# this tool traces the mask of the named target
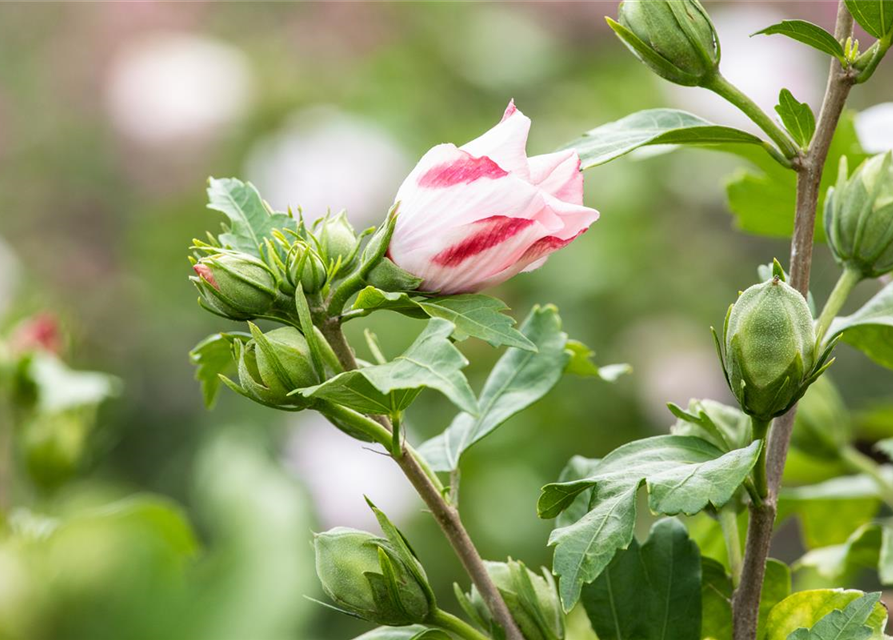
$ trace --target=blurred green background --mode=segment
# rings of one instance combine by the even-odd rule
[[[635,61],[604,25],[617,3],[118,3],[99,4],[0,4],[0,316],[5,327],[45,309],[61,317],[73,367],[110,372],[124,381],[120,396],[103,407],[82,476],[54,494],[24,493],[17,526],[39,540],[42,517],[88,514],[48,549],[33,541],[0,556],[0,632],[12,638],[77,640],[159,638],[258,640],[330,640],[351,638],[369,627],[308,602],[303,596],[319,597],[308,546],[312,531],[343,524],[376,530],[362,497],[365,492],[399,524],[413,542],[449,609],[452,581],[467,585],[449,549],[393,465],[309,415],[277,414],[224,391],[216,409],[206,412],[186,352],[206,334],[236,327],[199,309],[186,256],[190,240],[218,227],[221,217],[205,209],[204,182],[209,175],[250,179],[275,207],[301,206],[310,219],[346,207],[357,228],[379,223],[406,173],[428,148],[443,141],[465,143],[497,122],[510,97],[533,121],[528,152],[547,153],[585,130],[644,108],[675,105],[722,123],[747,126],[740,116],[701,90],[668,86]],[[534,274],[520,276],[496,290],[521,318],[534,303],[555,302],[568,332],[596,350],[599,363],[630,362],[636,371],[613,386],[568,378],[550,396],[470,452],[465,462],[461,505],[468,528],[485,558],[521,558],[530,566],[549,565],[548,524],[535,517],[537,493],[575,453],[595,458],[632,439],[666,432],[672,420],[664,405],[694,397],[728,398],[709,332],[738,292],[754,282],[756,265],[788,256],[787,242],[737,233],[724,205],[723,182],[743,161],[702,150],[624,159],[586,173],[586,201],[603,215],[588,233]],[[782,85],[817,108],[827,68],[821,54],[779,37],[748,40],[748,34],[788,16],[832,25],[836,2],[708,2],[722,40],[724,72],[770,110]],[[147,491],[179,504],[186,520],[164,526],[160,541],[122,525],[105,541],[101,504]],[[892,376],[845,348],[832,372],[853,409],[889,402]],[[417,444],[447,426],[453,409],[432,393],[422,397],[408,417]],[[354,336],[371,325],[390,354],[407,345],[412,320],[383,314],[348,326]],[[854,91],[852,106],[858,110],[890,99],[893,64],[883,64],[873,82]],[[461,346],[471,360],[468,376],[477,389],[499,353],[471,340]],[[838,274],[826,248],[819,247],[812,289],[823,298]],[[797,536],[783,535],[776,555],[789,560],[797,556]],[[158,505],[117,506],[116,519]],[[186,546],[187,578],[174,567]],[[863,284],[856,298],[867,299],[875,285]],[[32,554],[34,565],[16,565],[23,554]]]

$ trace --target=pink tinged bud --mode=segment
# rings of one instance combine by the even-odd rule
[[[218,290],[221,290],[215,279],[210,269],[207,265],[199,263],[192,265],[195,273],[213,287]]]
[[[483,135],[460,148],[450,144],[438,145],[426,153],[398,191],[399,212],[388,255],[398,266],[423,279],[422,289],[448,294],[478,291],[500,283],[523,271],[530,271],[542,265],[550,253],[564,247],[585,231],[599,216],[596,210],[583,206],[583,178],[577,153],[571,150],[527,158],[526,145],[530,122],[511,102],[501,122]]]
[[[23,321],[13,332],[9,342],[13,353],[22,353],[32,351],[45,351],[57,354],[61,351],[62,339],[56,317],[49,313],[40,313]]]

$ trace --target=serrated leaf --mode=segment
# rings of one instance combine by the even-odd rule
[[[331,400],[363,412],[374,413],[387,413],[405,408],[422,388],[431,388],[442,393],[461,409],[471,414],[478,414],[478,405],[473,393],[461,371],[469,363],[449,340],[455,325],[445,320],[434,318],[429,321],[425,329],[406,351],[386,364],[370,366],[336,375],[322,384],[300,390],[304,397]]]
[[[860,350],[876,363],[889,369],[893,369],[893,283],[889,283],[857,311],[849,316],[835,318],[826,334],[829,340],[842,333],[842,340]]]
[[[232,347],[233,340],[239,339],[245,341],[251,338],[248,334],[240,333],[224,334],[218,333],[207,337],[194,347],[189,353],[190,361],[196,366],[195,379],[200,382],[206,407],[210,409],[214,406],[221,382],[220,375],[225,375],[235,371],[236,365]]]
[[[568,336],[561,331],[561,321],[556,309],[551,306],[534,308],[521,327],[521,334],[535,346],[536,351],[526,351],[515,348],[507,350],[494,367],[479,398],[480,411],[476,418],[466,413],[459,414],[445,431],[422,445],[419,450],[435,471],[449,471],[457,468],[461,456],[471,446],[491,433],[511,417],[540,399],[551,390],[561,377],[570,357],[565,348]]]
[[[726,180],[726,192],[729,208],[736,218],[736,226],[743,231],[762,236],[788,238],[792,236],[796,197],[796,173],[782,167],[764,153],[744,145],[736,145],[728,149],[751,163],[754,167],[740,168]],[[826,166],[837,166],[842,155],[846,155],[854,167],[868,157],[860,146],[854,124],[854,112],[844,111],[830,147]],[[822,177],[819,202],[817,207],[816,240],[824,241],[824,227],[822,223],[824,200],[828,187],[833,185],[836,180],[836,172],[826,170]]]
[[[702,618],[701,637],[707,640],[724,640],[732,637],[732,613],[731,609],[732,581],[722,564],[710,558],[702,558],[702,581],[701,585],[702,607]],[[791,572],[785,563],[770,558],[767,561],[760,601],[757,638],[762,638],[765,625],[771,609],[791,593]]]
[[[871,35],[879,39],[890,33],[893,28],[893,0],[845,0],[846,6],[857,22]]]
[[[536,348],[514,326],[515,320],[502,312],[509,309],[500,299],[480,294],[465,294],[436,298],[415,297],[403,292],[395,293],[385,292],[370,286],[360,292],[352,308],[354,310],[392,310],[414,318],[441,318],[452,322],[455,327],[453,338],[459,342],[471,336],[488,342],[492,346],[505,346],[531,350]]]
[[[633,114],[614,122],[603,125],[589,131],[582,137],[567,144],[564,148],[573,148],[579,155],[584,169],[607,163],[643,146],[665,144],[705,146],[723,144],[737,144],[762,145],[763,141],[754,135],[732,128],[714,124],[690,113],[674,109],[650,109]]]
[[[779,103],[775,108],[785,128],[801,148],[807,148],[815,132],[815,117],[809,105],[799,102],[788,89],[782,89],[779,96]]]
[[[207,190],[209,200],[208,207],[224,214],[229,220],[229,227],[226,233],[220,234],[218,238],[221,244],[256,256],[261,257],[260,247],[264,240],[273,238],[272,230],[297,229],[297,222],[287,214],[274,212],[266,205],[256,188],[250,183],[246,183],[234,178],[218,179],[210,178]]]
[[[772,609],[768,619],[765,640],[854,640],[866,640],[870,638],[883,638],[883,630],[886,624],[887,612],[883,605],[878,602],[880,594],[864,594],[860,591],[836,589],[820,589],[797,592],[786,598]],[[851,633],[863,625],[868,628],[868,633],[859,630],[855,636]],[[840,635],[847,632],[851,635]]]
[[[668,518],[659,521],[653,526],[646,542],[640,546],[634,538],[627,550],[621,550],[597,580],[583,589],[581,600],[599,640],[701,640],[701,558],[697,545],[690,539],[684,526],[676,519]]]
[[[650,511],[663,515],[694,514],[711,504],[718,507],[729,501],[756,461],[761,444],[758,440],[747,447],[724,454],[720,449],[699,438],[673,435],[644,439],[622,446],[601,460],[592,475],[581,480],[546,485],[537,504],[540,517],[553,518],[570,506],[581,493],[593,489],[589,512],[575,523],[553,530],[549,544],[555,547],[553,572],[560,577],[559,590],[565,610],[569,610],[578,600],[581,586],[596,579],[610,562],[618,550],[627,546],[632,540],[636,517],[636,494],[640,485],[646,484]]]
[[[804,20],[783,20],[783,21],[755,33],[752,35],[771,35],[778,34],[786,36],[832,56],[838,59],[843,63],[845,59],[843,48],[833,35],[817,25]]]

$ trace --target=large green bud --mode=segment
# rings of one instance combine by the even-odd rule
[[[565,617],[561,608],[557,591],[551,575],[545,570],[539,575],[527,569],[523,563],[509,559],[508,563],[496,562],[485,562],[487,571],[503,598],[513,618],[526,640],[562,640],[565,634]],[[485,602],[476,588],[472,587],[471,592],[464,596],[466,606],[470,606],[474,610],[467,612],[480,621],[490,624],[491,617]]]
[[[656,73],[669,81],[686,86],[701,86],[716,74],[720,58],[719,41],[714,27],[707,13],[698,0],[625,0],[619,5],[618,22],[608,19],[610,26],[633,53]]]
[[[777,276],[765,282],[748,288],[731,307],[726,319],[721,355],[727,380],[732,391],[744,412],[762,421],[767,421],[786,412],[802,395],[823,370],[828,351],[818,359],[816,353],[816,339],[811,312],[804,297]]]
[[[848,179],[846,157],[842,157],[836,187],[829,189],[825,202],[824,219],[827,238],[836,260],[843,266],[856,269],[866,277],[877,277],[893,270],[893,163],[889,152],[871,158],[862,163]]]
[[[407,559],[386,540],[366,532],[343,527],[339,527],[315,536],[313,543],[316,555],[316,570],[324,591],[338,607],[374,623],[391,626],[404,626],[424,622],[433,606],[427,594],[429,590],[423,583],[426,579],[420,565],[416,561],[412,567],[407,563]]]
[[[328,216],[323,220],[321,228],[317,235],[322,256],[327,264],[337,263],[340,258],[342,269],[348,269],[355,261],[360,242],[355,231],[347,218],[346,213],[343,211],[334,216]]]
[[[296,389],[312,386],[321,382],[314,368],[309,346],[305,338],[298,330],[291,327],[283,327],[264,333],[251,323],[250,328],[253,338],[238,349],[238,374],[242,392],[254,399],[266,404],[284,407],[300,406],[303,400],[300,396],[289,396],[290,392]]]
[[[276,279],[271,269],[261,260],[248,254],[232,251],[226,251],[201,258],[193,266],[196,275],[191,278],[201,294],[200,303],[211,312],[235,320],[247,320],[266,314],[272,307],[276,298]]]

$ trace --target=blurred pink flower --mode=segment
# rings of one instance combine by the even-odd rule
[[[44,312],[25,319],[14,329],[9,341],[13,353],[24,353],[34,351],[45,351],[56,354],[60,353],[62,346],[62,340],[57,319],[54,315]]]
[[[500,283],[523,271],[530,271],[542,265],[549,254],[567,245],[586,230],[600,216],[596,210],[583,206],[583,181],[578,154],[570,150],[528,158],[525,150],[531,121],[510,102],[500,123],[478,138],[459,148],[452,144],[440,144],[426,153],[398,190],[399,213],[388,255],[398,266],[423,279],[422,288],[447,294],[477,291]]]

